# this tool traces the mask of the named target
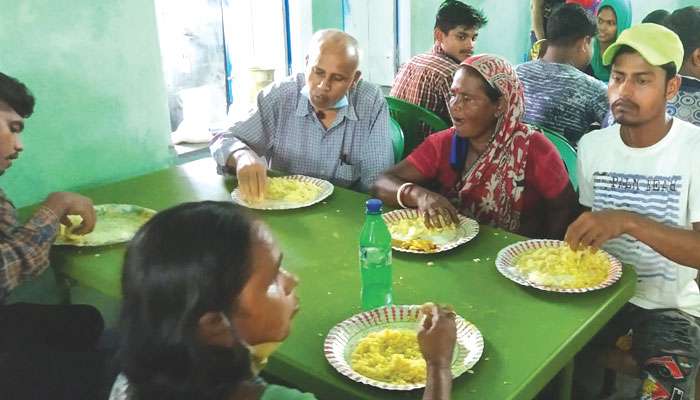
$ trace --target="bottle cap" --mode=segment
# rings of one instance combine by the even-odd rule
[[[382,203],[382,201],[378,199],[368,199],[366,203],[366,209],[367,213],[372,214],[376,214],[381,213]]]

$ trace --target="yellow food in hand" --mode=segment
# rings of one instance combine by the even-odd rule
[[[304,203],[314,200],[319,194],[321,189],[315,184],[298,180],[281,177],[275,178],[268,178],[265,194],[265,200],[285,201],[295,203]]]
[[[443,234],[452,232],[456,233],[456,227],[453,225],[440,228],[428,228],[421,217],[416,217],[410,218],[403,219],[390,223],[388,227],[392,235],[397,237],[404,238],[404,240],[425,238],[425,237],[437,234]]]
[[[359,341],[351,356],[351,366],[357,373],[373,379],[394,384],[409,384],[426,383],[426,365],[419,348],[416,331],[407,330],[385,329],[381,331],[371,333]]]
[[[589,248],[583,250],[573,251],[567,245],[553,247],[545,247],[529,250],[518,256],[515,260],[515,265],[525,278],[540,285],[564,288],[580,288],[598,285],[606,279],[609,273],[610,263],[606,255],[599,251],[595,252]]]
[[[458,227],[452,225],[439,228],[428,228],[421,217],[415,217],[400,220],[387,224],[393,239],[397,240],[398,247],[423,251],[431,251],[436,250],[439,246],[447,243],[455,239],[458,235]]]
[[[63,237],[68,241],[77,242],[81,241],[84,235],[79,235],[72,232],[78,228],[81,224],[83,220],[81,216],[77,215],[68,215],[68,219],[71,221],[71,226],[68,226],[61,224],[59,230],[59,235]]]
[[[72,232],[82,223],[82,218],[77,215],[69,215],[71,226],[61,225],[57,239],[57,243],[84,246],[88,245],[93,246],[127,241],[131,239],[139,228],[151,217],[152,213],[133,214],[107,210],[100,206],[96,206],[97,219],[96,224],[92,232],[82,235],[78,235]]]
[[[267,342],[256,345],[250,346],[251,369],[253,370],[254,375],[258,375],[268,363],[268,359],[271,354],[283,343],[281,342]]]

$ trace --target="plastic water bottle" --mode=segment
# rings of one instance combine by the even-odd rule
[[[378,199],[371,199],[366,202],[366,218],[360,234],[359,243],[360,270],[362,284],[361,293],[362,309],[368,310],[387,305],[392,304],[392,259],[391,236],[381,214],[382,202]]]

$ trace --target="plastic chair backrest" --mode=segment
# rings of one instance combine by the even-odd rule
[[[577,156],[576,151],[566,138],[559,134],[545,128],[539,127],[539,128],[545,135],[556,147],[566,167],[574,190],[578,191],[577,174]]]
[[[401,127],[403,132],[405,145],[403,154],[407,155],[424,140],[424,127],[427,126],[431,132],[437,132],[448,128],[449,124],[447,123],[436,114],[426,109],[419,106],[391,96],[386,97],[391,117],[395,119]]]
[[[400,125],[398,123],[394,118],[390,117],[389,120],[389,125],[392,143],[394,155],[394,163],[398,163],[403,157],[404,151],[404,135]]]

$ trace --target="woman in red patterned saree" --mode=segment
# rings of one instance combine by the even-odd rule
[[[524,111],[523,89],[511,64],[497,56],[483,54],[470,57],[463,62],[454,77],[448,106],[454,127],[431,135],[404,160],[385,172],[374,184],[373,193],[388,204],[416,208],[425,216],[426,224],[438,226],[457,220],[457,212],[475,219],[480,223],[494,226],[531,237],[561,239],[577,208],[576,195],[569,181],[566,169],[554,145],[538,130],[521,122]]]

